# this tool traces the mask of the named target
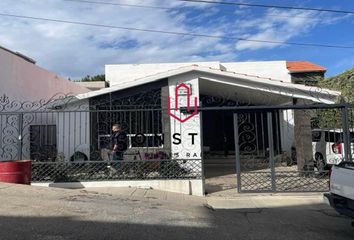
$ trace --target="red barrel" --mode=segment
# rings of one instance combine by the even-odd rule
[[[0,182],[14,183],[19,184],[25,184],[29,185],[31,181],[31,161],[29,160],[20,160],[16,161],[9,161],[1,162],[0,160]]]

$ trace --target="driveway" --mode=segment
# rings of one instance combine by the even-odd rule
[[[327,206],[321,203],[322,196],[318,194],[301,196],[297,195],[243,195],[232,198],[210,197],[203,198],[171,193],[162,192],[149,189],[119,188],[110,188],[69,190],[4,184],[0,184],[0,239],[33,240],[56,240],[123,239],[261,239],[317,239],[321,240],[332,239],[354,239],[354,231],[348,219],[340,216]]]

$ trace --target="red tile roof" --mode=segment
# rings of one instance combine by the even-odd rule
[[[325,72],[327,69],[323,67],[312,63],[307,61],[286,61],[287,69],[288,69],[290,73],[303,72]]]

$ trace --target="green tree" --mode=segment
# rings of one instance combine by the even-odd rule
[[[100,74],[98,75],[92,76],[88,75],[81,79],[80,82],[85,82],[100,81],[105,81],[105,74]]]
[[[320,87],[329,89],[342,92],[341,93],[344,101],[348,103],[354,103],[354,67],[338,75],[328,78],[320,80],[319,85]],[[315,127],[326,128],[342,128],[342,124],[341,111],[338,109],[330,109],[326,110],[317,110],[319,111],[316,118],[314,122],[317,126]]]

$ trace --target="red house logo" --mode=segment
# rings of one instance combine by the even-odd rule
[[[182,83],[178,85],[175,90],[175,109],[178,110],[179,104],[178,102],[179,98],[180,91],[182,90],[187,93],[182,95],[187,95],[187,112],[190,113],[188,117],[182,118],[177,116],[173,113],[171,111],[171,99],[172,98],[168,97],[168,113],[169,115],[182,123],[185,122],[190,119],[197,114],[198,114],[198,101],[197,97],[195,97],[194,102],[194,110],[191,114],[190,111],[190,103],[191,87],[188,86],[184,83]]]

